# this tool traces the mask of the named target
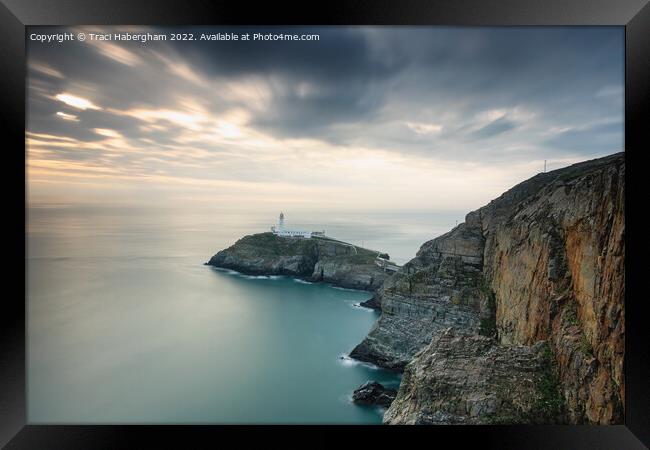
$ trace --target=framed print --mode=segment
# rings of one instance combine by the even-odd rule
[[[25,257],[25,266],[8,265],[17,293],[6,294],[3,315],[1,437],[7,448],[134,448],[172,442],[191,447],[261,434],[272,440],[295,432],[337,442],[341,433],[402,443],[412,437],[494,448],[641,449],[648,445],[648,343],[643,285],[647,244],[643,229],[649,78],[647,2],[547,2],[335,2],[304,10],[276,3],[255,7],[225,2],[70,2],[2,1],[3,119],[6,125],[8,262]]]

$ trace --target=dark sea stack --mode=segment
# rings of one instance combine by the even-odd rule
[[[397,398],[385,415],[386,423],[507,423],[530,423],[532,417],[544,417],[547,421],[577,424],[617,424],[623,421],[625,383],[623,373],[624,342],[625,244],[624,204],[625,164],[623,152],[534,176],[514,187],[485,206],[467,215],[466,220],[448,233],[423,244],[416,256],[376,291],[383,314],[367,336],[349,355],[391,369],[406,370]],[[542,391],[499,392],[500,387],[519,379],[520,367],[530,367],[533,380],[541,380]],[[553,372],[539,372],[534,364],[543,356],[552,364]],[[464,386],[452,396],[444,394],[447,385],[455,381]],[[546,349],[541,357],[538,351],[542,341]],[[490,372],[476,362],[485,361]],[[557,385],[561,396],[553,396]],[[488,363],[491,354],[497,359]]]
[[[284,237],[268,232],[243,237],[230,247],[219,252],[211,258],[207,264],[215,267],[231,269],[245,274],[260,275],[281,275],[294,276],[315,281],[327,282],[340,287],[373,291],[379,288],[391,274],[385,271],[374,262],[378,256],[388,259],[388,255],[332,239],[324,238],[315,238]]]
[[[386,408],[390,406],[397,394],[397,390],[384,387],[383,385],[375,381],[367,381],[353,392],[352,399],[354,403],[365,405],[381,406]]]

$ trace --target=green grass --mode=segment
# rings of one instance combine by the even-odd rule
[[[480,323],[479,334],[484,336],[493,337],[497,334],[496,321],[496,317],[490,317],[488,318],[481,318]]]
[[[588,340],[586,336],[582,334],[579,348],[582,353],[586,356],[589,357],[593,356],[593,348],[591,344]]]
[[[543,372],[539,383],[537,387],[538,395],[533,410],[539,413],[540,418],[546,417],[552,420],[559,418],[564,410],[565,403],[561,391],[560,385],[556,375],[556,364],[554,356],[550,347],[547,342],[542,349],[542,362]]]
[[[354,264],[374,264],[375,257],[373,255],[363,254],[352,254],[348,255],[342,255],[330,257],[327,258],[335,259],[339,259],[347,261]]]
[[[575,302],[571,302],[565,309],[563,317],[564,322],[569,325],[574,326],[581,328],[581,324],[577,312],[577,305]],[[584,333],[585,332],[580,328],[580,341],[578,345],[578,350],[586,357],[593,357],[593,348],[591,344]]]
[[[578,318],[577,311],[577,305],[573,302],[566,307],[563,319],[570,325],[577,326],[581,325]]]

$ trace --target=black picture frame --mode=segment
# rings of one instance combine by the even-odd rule
[[[251,442],[261,434],[269,441],[287,442],[287,432],[299,443],[342,445],[340,434],[400,443],[417,438],[435,445],[474,446],[503,449],[640,449],[650,446],[650,343],[644,279],[649,268],[646,257],[650,253],[643,220],[647,204],[644,156],[648,149],[648,126],[650,90],[650,8],[647,0],[505,0],[499,1],[473,0],[360,0],[295,3],[266,1],[256,5],[243,2],[208,1],[114,0],[110,2],[73,0],[0,0],[0,116],[5,126],[3,144],[5,193],[4,220],[7,229],[4,239],[6,286],[17,287],[14,291],[5,288],[0,315],[0,444],[8,448],[141,448],[173,443],[182,448],[213,447],[229,438],[237,438],[240,446]],[[444,25],[486,26],[611,25],[626,27],[625,121],[627,242],[626,273],[626,328],[625,365],[626,391],[625,424],[609,426],[540,426],[340,427],[305,426],[291,429],[287,427],[157,426],[53,426],[29,425],[26,421],[25,374],[25,294],[26,266],[17,264],[25,255],[26,240],[21,239],[25,223],[25,27],[31,25],[79,25],[83,24],[184,25],[257,24]]]

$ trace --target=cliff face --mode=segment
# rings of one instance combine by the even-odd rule
[[[561,403],[550,364],[550,351],[543,341],[533,346],[496,346],[491,338],[477,335],[456,335],[450,328],[434,337],[431,343],[417,354],[413,363],[407,365],[401,383],[409,388],[402,390],[384,416],[384,422],[390,424],[475,424],[554,423],[561,417]]]
[[[622,153],[538,175],[518,185],[484,207],[468,215],[464,224],[422,246],[416,257],[378,291],[383,315],[364,341],[350,355],[390,368],[407,367],[397,398],[384,417],[388,423],[424,422],[482,423],[508,416],[527,422],[534,415],[558,422],[583,423],[622,423],[624,394],[623,363],[624,329],[624,157]],[[516,400],[498,395],[500,385],[518,379],[520,355],[529,362],[533,348],[547,342],[553,376],[557,384],[539,381],[548,378],[543,366],[526,363],[533,384],[546,386],[546,396],[553,399],[556,390],[561,400],[551,419],[549,409],[534,401],[539,390],[521,394]],[[471,392],[476,391],[477,379],[489,380],[477,392],[494,399],[494,411],[473,414]],[[490,369],[473,370],[484,355],[499,355],[515,346],[525,346]],[[440,341],[442,329],[452,328],[459,342]],[[465,361],[468,371],[445,371],[456,361]],[[460,392],[444,388],[446,382],[459,386]],[[477,333],[494,338],[482,342]]]
[[[625,288],[624,255],[624,157],[619,155],[577,165],[558,172],[558,176],[526,199],[515,204],[504,200],[502,205],[497,201],[479,211],[486,242],[484,254],[486,270],[485,274],[496,297],[496,323],[500,340],[504,344],[528,344],[548,339],[556,357],[570,421],[576,423],[621,423],[623,418],[624,385],[623,372],[624,340],[624,292]],[[505,207],[508,211],[505,215],[499,210]]]
[[[387,368],[400,370],[410,361],[416,352],[429,343],[434,335],[450,326],[468,333],[476,333],[479,329],[479,318],[482,278],[482,260],[483,238],[477,228],[461,224],[449,233],[423,245],[415,258],[407,263],[401,270],[386,281],[377,294],[381,304],[382,315],[362,343],[352,350],[350,357],[374,363]]]
[[[331,283],[341,287],[368,290],[375,290],[382,285],[388,274],[375,264],[375,259],[378,255],[388,259],[388,254],[373,251],[331,239],[280,237],[269,232],[245,236],[230,247],[219,252],[210,259],[208,265],[235,270],[242,273],[258,275],[286,275]]]

